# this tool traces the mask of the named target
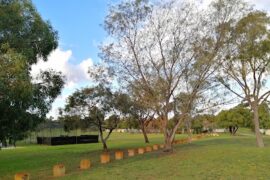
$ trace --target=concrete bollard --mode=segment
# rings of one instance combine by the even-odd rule
[[[135,156],[135,149],[128,149],[128,156],[130,157]]]
[[[90,168],[91,167],[91,163],[90,160],[86,159],[82,159],[80,162],[80,169],[85,170]]]
[[[138,154],[144,154],[145,150],[144,148],[138,148]]]
[[[147,146],[146,148],[146,152],[151,152],[152,151],[152,147],[151,146]]]
[[[164,144],[160,144],[159,146],[162,150],[164,148]]]
[[[65,166],[62,164],[56,164],[58,165],[54,165],[53,168],[53,176],[56,177],[64,176],[65,174]]]
[[[153,145],[153,150],[158,150],[159,148],[157,144]]]
[[[110,154],[108,153],[104,153],[100,155],[100,160],[102,164],[105,164],[110,162]]]
[[[186,138],[181,141],[184,143],[188,143],[190,141],[188,140],[190,139]]]
[[[115,154],[115,158],[116,160],[120,160],[124,158],[124,154],[123,151],[116,151]]]
[[[20,172],[21,173],[16,173],[14,177],[15,180],[29,180],[29,174],[28,173]]]

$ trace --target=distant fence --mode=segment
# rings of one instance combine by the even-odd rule
[[[94,143],[98,143],[98,140],[99,136],[97,135],[83,135],[79,136],[69,136],[51,137],[37,137],[37,144],[55,145],[60,145],[73,144],[77,144]]]

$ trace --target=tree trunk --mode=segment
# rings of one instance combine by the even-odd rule
[[[238,129],[238,126],[232,126],[232,132],[231,132],[233,136],[235,135]]]
[[[167,124],[168,126],[168,121],[167,119],[163,119],[164,123],[163,126],[164,140],[165,138],[164,147],[165,145],[164,150],[164,152],[171,152],[173,151],[172,142],[172,137],[171,137],[173,133],[168,133],[167,129],[168,131]]]
[[[7,145],[7,139],[5,138],[3,138],[2,145],[3,143],[3,147],[7,147],[8,143]]]
[[[107,146],[106,141],[103,137],[103,135],[101,135],[101,141],[103,145],[103,151],[108,151],[108,147]]]
[[[16,149],[16,139],[14,139],[13,141],[13,145]]]
[[[192,140],[192,134],[190,124],[190,122],[187,118],[186,122],[186,126],[188,135],[188,138],[189,144]]]
[[[165,145],[164,152],[172,152],[173,150],[171,138],[172,137],[168,135],[166,131],[165,134]]]
[[[106,141],[102,140],[103,147],[103,151],[108,151],[108,147],[107,146]]]
[[[229,131],[232,136],[232,126],[229,126]]]
[[[165,147],[164,152],[172,152],[173,150],[173,144],[175,137],[176,132],[179,125],[179,123],[177,123],[177,124],[173,129],[171,132],[168,132],[165,128],[165,134],[164,132],[165,136]]]
[[[254,125],[256,138],[257,146],[257,147],[261,148],[264,147],[264,144],[262,136],[260,132],[259,122],[258,107],[258,103],[257,105],[254,101],[253,104],[252,103],[251,107],[254,113],[253,117],[253,121]]]
[[[183,120],[183,118],[180,118],[176,125],[174,127],[171,132],[168,132],[167,129],[168,129],[167,127],[168,121],[166,121],[164,128],[165,143],[165,147],[164,152],[171,152],[173,151],[173,147],[172,145],[175,138],[175,134],[176,134],[178,128]]]
[[[149,141],[145,128],[145,127],[142,123],[141,128],[142,132],[144,137],[145,143],[149,143]]]
[[[103,133],[101,128],[99,128],[100,132],[99,130],[100,138],[100,139],[103,145],[103,151],[108,151],[108,147],[107,146],[106,141],[103,136]]]

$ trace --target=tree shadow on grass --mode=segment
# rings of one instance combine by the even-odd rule
[[[253,148],[257,148],[256,144],[256,140],[255,137],[249,137],[231,136],[233,137],[229,137],[223,138],[224,137],[214,138],[208,138],[201,140],[192,142],[188,144],[181,145],[177,145],[176,148],[192,148],[201,147],[218,146],[237,147],[237,146]],[[270,139],[268,138],[264,138],[265,145],[267,148],[269,143],[270,145]]]

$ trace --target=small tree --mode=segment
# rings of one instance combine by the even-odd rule
[[[144,137],[145,143],[149,143],[149,141],[146,130],[149,123],[154,119],[154,115],[155,115],[154,111],[150,109],[149,105],[149,101],[148,103],[145,102],[146,98],[141,94],[139,95],[135,93],[137,92],[131,91],[131,94],[133,95],[130,96],[126,94],[119,94],[117,100],[118,109],[120,110],[122,114],[130,118],[131,119],[135,119],[138,123],[139,127],[142,131]]]
[[[154,119],[155,112],[152,111],[147,108],[142,106],[139,102],[133,102],[133,106],[131,108],[131,116],[138,120],[139,126],[142,131],[144,137],[145,143],[149,143],[149,140],[147,134],[147,127],[151,121],[155,120]]]
[[[68,99],[65,109],[65,116],[78,116],[90,126],[95,126],[98,130],[101,141],[103,145],[103,150],[107,151],[108,149],[107,142],[113,130],[117,127],[119,120],[118,112],[117,108],[117,103],[116,96],[109,89],[100,85],[92,88],[84,88],[73,93]],[[104,133],[105,130],[109,130],[106,136]]]

